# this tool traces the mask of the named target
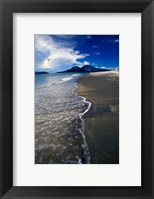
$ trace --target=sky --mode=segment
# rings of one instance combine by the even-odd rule
[[[119,35],[43,35],[35,34],[34,40],[35,50],[35,71],[44,71],[57,72],[66,70],[74,66],[78,66],[81,67],[85,65],[89,64],[95,67],[102,68],[119,68]]]

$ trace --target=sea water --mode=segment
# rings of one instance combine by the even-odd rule
[[[82,74],[64,73],[58,73],[56,74],[49,74],[35,75],[35,163],[38,164],[90,164],[90,156],[86,139],[84,132],[84,121],[81,117],[90,109],[91,103],[86,101],[84,97],[80,96],[76,93],[77,81]]]

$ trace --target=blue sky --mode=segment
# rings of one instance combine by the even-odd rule
[[[119,67],[119,35],[42,35],[36,34],[34,40],[35,38],[35,71],[42,71],[47,70],[52,72],[56,72],[66,70],[73,66],[77,66],[81,67],[84,65],[89,64],[99,68],[115,68]]]

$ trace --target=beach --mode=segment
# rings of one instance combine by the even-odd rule
[[[119,72],[99,72],[91,73],[85,76],[79,78],[77,85],[77,92],[79,96],[85,97],[87,101],[91,102],[91,107],[87,113],[83,117],[83,119],[85,124],[85,128],[84,132],[89,150],[90,156],[90,164],[119,164]]]

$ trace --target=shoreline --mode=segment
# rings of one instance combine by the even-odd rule
[[[87,109],[82,113],[81,113],[78,115],[82,123],[82,128],[83,132],[82,133],[82,137],[84,141],[84,147],[83,145],[84,151],[84,155],[86,164],[90,164],[90,156],[89,149],[86,138],[85,133],[85,123],[83,117],[89,110],[91,107],[91,102],[86,101],[86,98],[82,96],[79,96],[84,100],[82,101],[89,104]]]
[[[90,155],[90,164],[119,164],[119,72],[111,71],[113,72],[100,72],[90,73],[85,76],[80,77],[77,82],[77,87],[76,92],[79,96],[83,97],[86,102],[91,104],[89,108],[85,112],[81,114],[81,118],[84,122],[85,127],[84,128],[84,134],[89,151]]]
[[[77,80],[74,92],[75,94],[82,98],[84,103],[88,103],[88,107],[83,113],[79,113],[78,116],[82,123],[82,127],[80,131],[80,132],[82,136],[83,142],[84,140],[84,145],[82,145],[83,151],[84,149],[83,155],[84,153],[84,162],[82,163],[83,159],[79,158],[82,159],[77,163],[81,164],[90,164],[90,155],[88,145],[86,140],[85,131],[85,123],[83,117],[89,110],[91,107],[91,102],[87,101],[85,97],[78,95],[77,88],[78,90],[78,81],[81,77],[80,76],[78,80]]]

